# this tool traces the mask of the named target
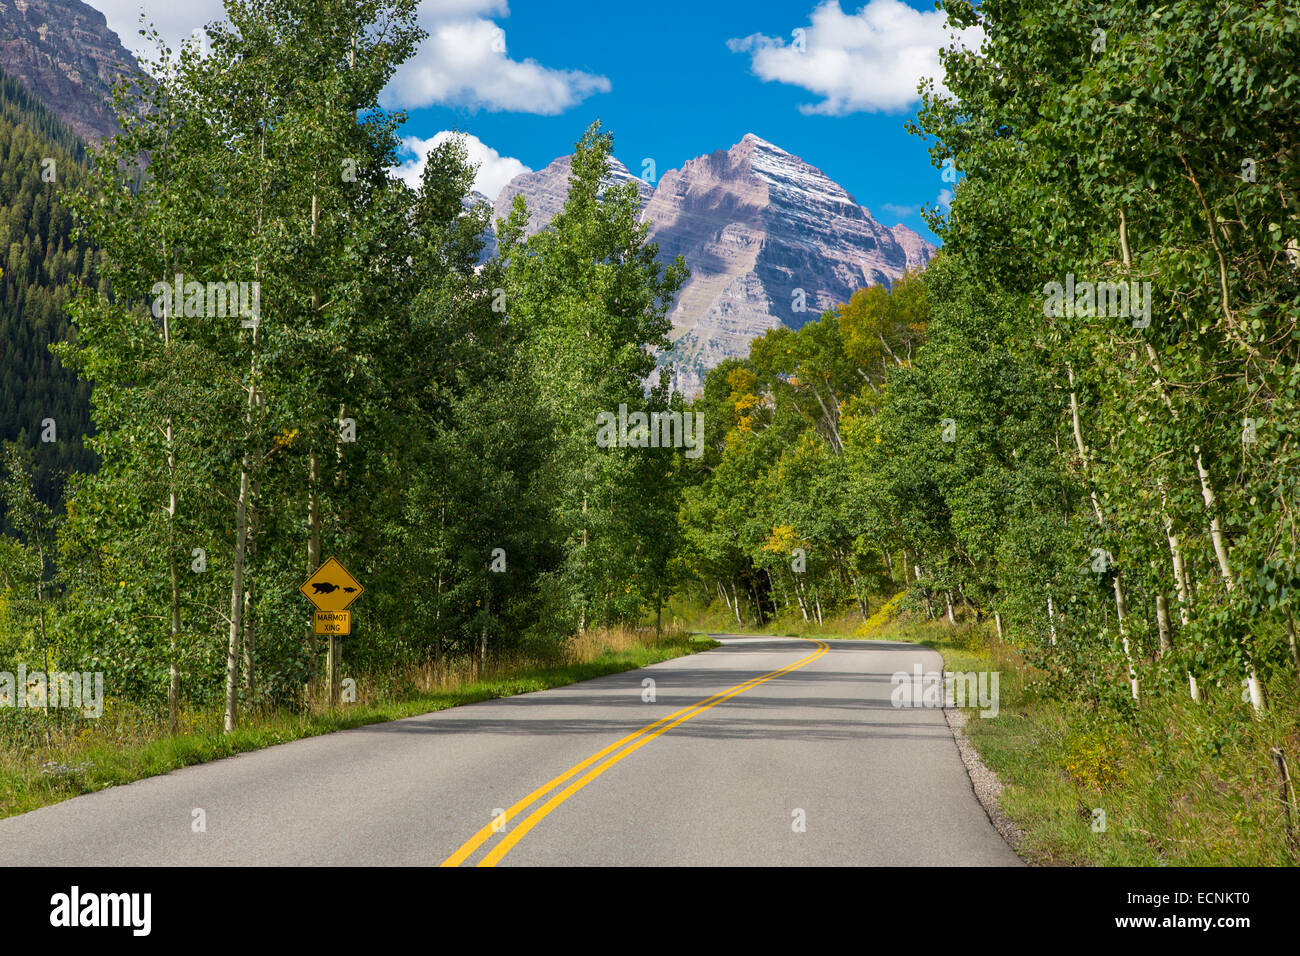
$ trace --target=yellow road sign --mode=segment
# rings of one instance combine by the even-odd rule
[[[350,611],[315,611],[314,616],[314,629],[316,635],[349,635],[351,631]]]
[[[330,556],[310,578],[300,586],[300,590],[313,604],[320,611],[343,611],[357,598],[363,593],[364,589],[348,571],[334,558]]]

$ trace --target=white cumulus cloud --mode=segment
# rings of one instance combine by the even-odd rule
[[[916,214],[920,211],[920,206],[912,205],[908,206],[889,203],[883,203],[881,208],[883,212],[892,217],[900,220]]]
[[[406,158],[393,170],[395,174],[413,188],[418,188],[426,163],[426,153],[452,137],[459,136],[464,140],[470,163],[479,165],[473,188],[493,201],[504,185],[515,176],[532,170],[517,159],[502,155],[471,134],[444,130],[427,139],[409,135],[403,139],[398,153]]]
[[[510,111],[549,115],[556,115],[594,94],[611,90],[609,78],[576,70],[552,69],[532,59],[510,59],[505,31],[488,17],[509,15],[505,0],[423,0],[419,8],[420,24],[429,34],[414,56],[398,70],[381,100],[386,107],[410,109],[438,104],[496,111]]]
[[[429,34],[409,60],[400,66],[379,100],[386,109],[410,109],[438,105],[550,115],[558,114],[596,93],[611,91],[609,78],[577,70],[550,68],[530,58],[511,59],[504,30],[491,18],[510,16],[506,0],[422,0],[417,9],[418,24]],[[154,57],[153,45],[138,34],[141,10],[173,49],[209,21],[225,20],[223,0],[89,0],[90,5],[104,13],[109,25],[133,54]]]
[[[750,53],[753,73],[762,79],[798,86],[823,98],[820,102],[800,105],[801,113],[838,116],[856,112],[892,112],[905,110],[918,101],[917,86],[922,77],[932,77],[942,92],[943,69],[937,51],[949,45],[955,36],[965,48],[978,49],[983,35],[979,28],[957,31],[948,25],[943,11],[921,12],[897,0],[871,0],[854,14],[846,14],[837,0],[824,0],[810,14],[810,25],[794,32],[788,43],[782,38],[756,34],[727,41],[731,51]]]

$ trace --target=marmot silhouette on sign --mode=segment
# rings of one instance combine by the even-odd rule
[[[311,585],[316,594],[329,594],[339,589],[338,585],[328,582],[318,582]]]

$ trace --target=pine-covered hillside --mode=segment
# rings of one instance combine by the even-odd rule
[[[0,192],[5,204],[0,221],[0,405],[0,441],[16,440],[34,449],[36,489],[43,501],[59,503],[67,473],[92,469],[94,458],[81,442],[89,427],[89,384],[62,367],[48,346],[73,334],[74,329],[64,309],[76,282],[97,283],[95,258],[87,243],[74,240],[72,216],[59,198],[63,190],[78,182],[85,156],[83,143],[13,78],[0,74]],[[42,433],[58,440],[42,441]],[[46,419],[54,420],[51,433]]]

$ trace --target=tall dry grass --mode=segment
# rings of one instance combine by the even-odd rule
[[[458,693],[479,685],[522,677],[540,671],[595,663],[603,659],[649,650],[685,649],[689,642],[689,633],[681,627],[666,628],[657,636],[654,627],[614,627],[588,629],[555,645],[514,650],[480,659],[477,655],[459,655],[434,662],[411,664],[384,675],[370,675],[371,679],[357,680],[355,703],[361,706],[374,706],[395,698]],[[328,689],[323,679],[317,678],[308,685],[303,698],[308,713],[321,714],[329,712]]]

